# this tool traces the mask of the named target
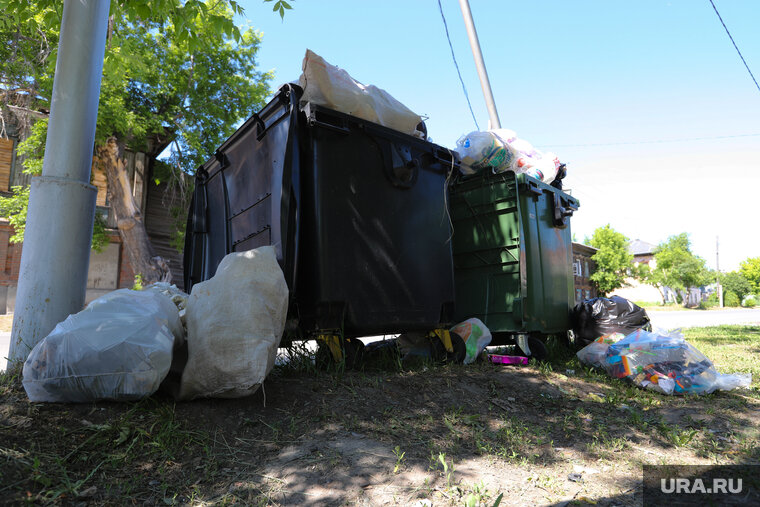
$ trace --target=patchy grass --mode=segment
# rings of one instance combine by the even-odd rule
[[[753,389],[686,397],[671,397],[646,391],[580,364],[573,352],[550,340],[550,360],[521,367],[479,362],[469,366],[424,364],[410,371],[391,361],[383,368],[316,370],[306,348],[293,349],[291,365],[274,368],[263,391],[240,400],[202,400],[181,404],[159,395],[134,403],[40,404],[28,402],[17,376],[0,374],[0,497],[7,503],[88,504],[243,504],[247,505],[364,504],[412,505],[425,498],[436,505],[559,504],[564,502],[639,505],[642,464],[760,464],[760,395],[757,366],[760,330],[757,326],[726,326],[684,330],[686,338],[715,362],[721,372],[753,371]]]
[[[690,328],[683,331],[684,338],[713,361],[718,371],[723,373],[746,372],[751,372],[753,376],[753,384],[757,386],[760,381],[760,326],[738,325],[725,325],[717,327]]]

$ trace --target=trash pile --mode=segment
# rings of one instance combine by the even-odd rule
[[[514,131],[506,129],[494,129],[486,131],[475,131],[461,137],[457,142],[456,151],[461,159],[461,173],[466,174],[473,174],[485,170],[490,170],[495,174],[507,171],[512,171],[518,174],[523,173],[549,184],[564,177],[566,172],[565,165],[561,163],[556,155],[550,152],[543,153],[533,147],[531,143],[518,137]]]
[[[285,324],[288,290],[273,247],[265,246],[254,250],[226,255],[213,278],[194,286],[189,296],[173,286],[163,283],[153,284],[143,291],[120,289],[96,299],[80,312],[70,316],[33,348],[23,366],[23,386],[32,402],[86,402],[98,400],[134,400],[153,395],[167,381],[176,380],[178,384],[166,388],[179,399],[187,400],[199,397],[237,397],[253,394],[272,368]]]
[[[619,296],[613,296],[609,298],[599,297],[580,302],[574,307],[571,313],[571,325],[574,331],[576,342],[586,345],[602,336],[618,333],[625,335],[642,328],[651,330],[650,320],[645,310],[634,303]]]
[[[621,333],[602,336],[579,351],[576,355],[582,363],[603,369],[612,377],[625,379],[640,387],[669,395],[706,394],[719,390],[729,390],[741,387],[749,387],[751,380],[751,373],[722,374],[716,371],[712,362],[698,350],[690,344],[678,332],[648,331],[639,329],[625,336]]]

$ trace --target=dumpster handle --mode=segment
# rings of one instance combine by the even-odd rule
[[[554,226],[561,227],[566,225],[566,219],[572,216],[577,209],[576,205],[563,198],[557,193],[555,193],[553,201],[554,207]]]

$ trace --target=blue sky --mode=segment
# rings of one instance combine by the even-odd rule
[[[630,238],[657,244],[680,232],[688,232],[695,252],[716,267],[716,237],[720,237],[720,266],[723,271],[737,269],[741,259],[760,256],[760,236],[756,222],[760,217],[760,92],[745,68],[708,0],[570,1],[559,0],[501,1],[469,0],[502,126],[510,129],[542,150],[555,152],[568,166],[566,185],[582,204],[572,221],[573,232],[580,241],[607,222]],[[246,22],[264,34],[258,60],[262,70],[275,70],[273,88],[298,78],[306,48],[347,71],[359,82],[380,86],[417,113],[427,117],[428,131],[434,142],[453,149],[458,138],[476,128],[454,66],[437,0],[328,1],[298,0],[282,21],[263,0],[244,0]],[[713,0],[755,77],[760,79],[760,0]],[[457,0],[441,0],[454,51],[480,129],[487,128],[488,116]]]

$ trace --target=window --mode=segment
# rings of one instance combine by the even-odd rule
[[[582,290],[580,289],[576,289],[576,302],[580,302],[582,299]]]
[[[582,276],[581,265],[581,261],[577,258],[573,263],[573,275],[577,277],[581,277]]]

